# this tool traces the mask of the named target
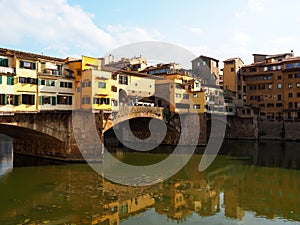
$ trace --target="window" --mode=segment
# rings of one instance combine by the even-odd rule
[[[3,67],[8,67],[8,59],[6,58],[0,58],[0,66]]]
[[[250,68],[250,72],[256,72],[258,70],[255,68]]]
[[[272,84],[268,84],[268,89],[272,89]]]
[[[24,77],[19,77],[19,83],[28,84],[37,84],[38,80],[34,78]]]
[[[71,82],[66,82],[60,81],[60,87],[65,88],[72,88],[73,87],[73,83]]]
[[[280,89],[282,88],[282,84],[280,83],[279,82],[277,86],[279,90]]]
[[[45,85],[45,80],[39,80],[39,85]]]
[[[46,80],[46,86],[55,86],[55,80]]]
[[[282,96],[280,95],[277,96],[279,102],[280,101],[282,100]]]
[[[124,75],[120,75],[119,78],[119,84],[123,84],[128,85],[128,76]]]
[[[200,67],[200,62],[198,62],[196,63],[197,67]]]
[[[189,99],[189,94],[183,94],[183,99]]]
[[[288,108],[291,109],[293,108],[293,102],[289,102],[288,104]]]
[[[117,92],[117,87],[115,86],[111,86],[111,91],[113,92]]]
[[[81,76],[81,70],[77,70],[77,75],[80,76]]]
[[[192,106],[194,107],[192,108],[196,109],[200,109],[201,108],[200,104],[196,104]]]
[[[291,98],[293,97],[293,93],[288,93],[288,97]]]
[[[206,62],[204,60],[202,63],[203,66],[206,66]]]
[[[196,94],[195,92],[193,95],[194,98],[197,98],[198,96],[197,92]]]
[[[265,106],[265,104],[259,104],[260,109],[261,108],[264,108]]]
[[[72,105],[72,96],[58,95],[57,98],[57,104],[68,105]]]
[[[250,90],[256,90],[257,88],[257,86],[255,85],[250,85]]]
[[[176,104],[176,108],[185,109],[189,109],[190,107],[190,105],[189,104],[177,103]]]
[[[20,68],[28,69],[35,70],[36,68],[36,63],[35,62],[21,61],[20,62]]]
[[[295,74],[294,77],[296,78],[300,78],[300,74]]]
[[[177,93],[176,94],[176,98],[181,98],[181,94]]]
[[[106,87],[106,83],[104,82],[98,82],[98,88],[100,88],[105,89]]]
[[[281,70],[282,68],[281,64],[280,66],[279,64],[277,67],[278,70]]]
[[[291,84],[290,82],[288,85],[288,88],[292,88],[293,86],[292,82]]]
[[[40,105],[42,105],[51,104],[51,101],[52,97],[50,96],[40,96]]]
[[[281,80],[282,76],[281,78],[281,75],[278,75],[278,80]]]
[[[7,76],[7,85],[14,85],[14,76]]]
[[[260,84],[259,86],[258,84],[258,89],[261,90],[265,89],[265,85],[264,84]]]
[[[23,94],[22,95],[22,104],[29,105],[34,105],[35,103],[35,95]]]
[[[281,103],[276,103],[276,107],[279,108],[280,108],[284,105]]]
[[[93,104],[104,105],[110,105],[110,98],[93,98]],[[113,103],[116,104],[116,102]]]
[[[234,72],[234,68],[230,68],[232,69],[229,71]]]
[[[286,65],[286,69],[288,69],[293,68],[293,64],[291,63],[287,64]]]
[[[293,74],[288,74],[288,78],[290,79],[293,78]]]
[[[274,106],[274,104],[272,103],[268,103],[267,106],[267,108],[273,108]]]

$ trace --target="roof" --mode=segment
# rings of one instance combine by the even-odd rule
[[[202,55],[200,55],[200,56],[196,58],[191,61],[192,62],[200,58],[203,59],[204,58],[208,59],[219,62],[219,60],[214,58]]]
[[[122,70],[124,69],[118,69],[111,67],[104,66],[103,68],[102,66],[102,70],[105,71],[115,73],[119,73],[126,74],[139,77],[146,77],[152,79],[160,80],[162,79],[166,79],[166,78],[159,76],[152,75],[144,73],[132,71]]]
[[[243,60],[239,57],[234,57],[236,58],[231,58],[227,59],[224,61],[222,62],[224,62],[234,61],[238,59],[241,60],[244,64]]]
[[[15,56],[19,58],[34,60],[38,60],[42,59],[56,61],[63,62],[66,60],[64,59],[55,57],[47,56],[41,54],[37,54],[26,52],[15,50],[3,48],[0,48],[0,54],[3,54],[9,56]]]
[[[260,62],[253,63],[249,65],[245,65],[242,67],[248,67],[261,66],[274,65],[283,64],[283,63],[296,61],[297,63],[297,61],[300,62],[300,58],[298,55],[297,57],[293,57],[285,59],[281,61],[271,62],[269,63],[264,61]]]

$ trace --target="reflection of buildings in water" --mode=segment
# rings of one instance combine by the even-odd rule
[[[155,202],[154,198],[149,195],[150,194],[146,194],[144,195],[138,196],[134,198],[121,201],[115,201],[108,204],[104,205],[104,215],[98,218],[93,219],[92,224],[99,224],[115,225],[119,225],[120,221],[120,219],[130,217],[128,216],[145,210],[149,207],[153,206]]]
[[[156,196],[156,201],[155,208],[157,213],[167,215],[167,217],[173,220],[180,222],[184,221],[190,215],[195,211],[197,213],[201,216],[208,216],[212,215],[220,210],[220,198],[219,192],[215,190],[210,186],[206,180],[203,179],[198,181],[197,180],[193,181],[189,180],[177,181],[171,184],[166,183],[163,190],[161,190],[160,194]]]
[[[0,177],[9,172],[13,167],[13,139],[5,135],[1,134],[0,135]]]

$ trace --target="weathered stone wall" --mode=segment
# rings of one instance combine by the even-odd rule
[[[247,139],[257,139],[258,137],[258,127],[256,118],[243,118],[235,116],[227,116],[227,126],[225,136],[225,138]]]
[[[276,121],[262,120],[260,121],[259,122],[259,131],[260,137],[261,139],[280,140],[295,140],[300,141],[300,122],[296,121]]]

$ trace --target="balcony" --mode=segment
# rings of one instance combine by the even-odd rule
[[[10,67],[4,67],[0,66],[0,73],[5,74],[15,74],[15,69]]]

